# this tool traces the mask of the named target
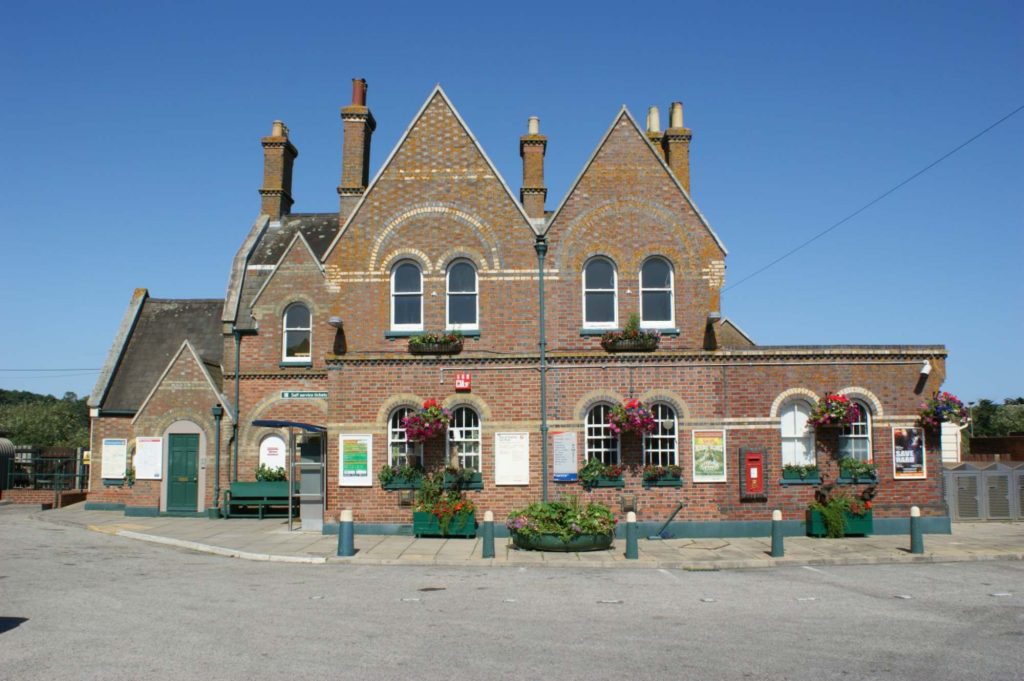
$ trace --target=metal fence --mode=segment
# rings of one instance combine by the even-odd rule
[[[947,502],[953,521],[999,521],[1024,519],[1024,463],[977,463],[968,462],[945,468],[944,473]]]
[[[47,457],[34,454],[28,458],[22,455],[7,458],[5,474],[2,481],[2,489],[54,490],[59,491],[85,489],[88,485],[88,467],[83,465],[81,457]]]

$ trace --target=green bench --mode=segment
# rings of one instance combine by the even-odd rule
[[[257,508],[258,518],[263,519],[267,514],[267,509],[283,509],[283,513],[279,511],[272,511],[272,515],[279,515],[288,516],[288,481],[256,481],[254,482],[232,482],[229,489],[224,491],[223,513],[225,518],[230,518],[232,511],[237,511],[242,508]],[[297,516],[298,504],[298,498],[292,495],[293,512]]]

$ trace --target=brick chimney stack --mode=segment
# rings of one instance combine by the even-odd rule
[[[368,187],[371,138],[376,126],[375,120],[366,105],[367,83],[365,79],[352,79],[352,100],[350,105],[341,108],[341,118],[343,122],[344,134],[341,182],[337,189],[340,203],[339,216],[342,223],[346,220]]]
[[[648,138],[652,145],[663,159],[665,154],[662,146],[663,142],[663,134],[660,128],[660,114],[659,109],[655,106],[651,106],[648,111],[646,122],[646,133]]]
[[[670,106],[670,127],[665,132],[663,142],[666,162],[680,183],[689,194],[690,188],[689,149],[693,131],[684,127],[683,118],[683,106],[681,102],[673,102]]]
[[[261,213],[269,215],[272,220],[279,220],[282,215],[288,214],[293,203],[291,192],[292,184],[292,172],[294,161],[298,154],[297,150],[289,140],[287,127],[281,120],[273,121],[272,134],[261,139],[264,152],[264,174],[263,185],[259,192],[261,196]]]
[[[520,138],[520,154],[523,161],[523,185],[520,190],[520,200],[527,215],[531,218],[543,218],[545,214],[545,203],[547,190],[544,184],[544,159],[546,151],[547,137],[540,134],[540,129],[539,117],[531,116],[528,120],[528,133]]]

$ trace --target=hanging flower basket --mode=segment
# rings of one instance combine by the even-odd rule
[[[411,354],[419,355],[428,354],[458,354],[463,348],[463,338],[460,332],[453,332],[449,333],[429,333],[412,336],[409,341],[409,350]]]
[[[921,412],[919,418],[919,423],[922,427],[938,429],[942,423],[947,422],[960,426],[967,422],[969,415],[969,411],[955,395],[947,392],[937,392],[927,402],[921,404]]]
[[[610,331],[603,334],[601,338],[601,345],[607,352],[648,352],[657,349],[661,336],[660,332],[655,330],[643,330],[639,328],[640,321],[637,315],[633,314],[622,331]]]
[[[452,416],[450,411],[440,406],[436,399],[431,398],[425,401],[422,409],[411,414],[402,419],[402,425],[405,430],[408,441],[416,443],[421,443],[435,438],[443,434],[451,422]]]
[[[851,424],[861,420],[861,411],[859,406],[845,395],[826,393],[825,397],[817,402],[808,419],[808,423],[814,427],[835,426],[842,426]]]
[[[609,426],[616,438],[623,433],[635,433],[639,435],[653,432],[656,428],[656,421],[653,415],[639,400],[633,399],[622,405],[617,405],[611,409],[608,419]]]

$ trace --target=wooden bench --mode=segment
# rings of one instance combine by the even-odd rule
[[[287,516],[288,504],[288,481],[256,481],[254,482],[232,482],[229,489],[224,491],[223,513],[225,518],[230,518],[232,511],[236,511],[241,508],[257,508],[258,518],[263,519],[267,514],[267,509],[282,508],[284,513],[276,512],[272,514]],[[297,517],[298,503],[298,497],[292,496],[293,512]]]

